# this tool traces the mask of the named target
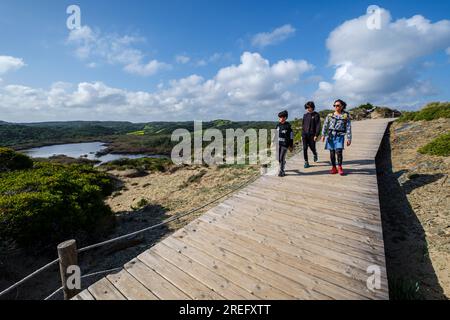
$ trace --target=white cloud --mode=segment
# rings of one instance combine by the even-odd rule
[[[208,65],[208,64],[221,62],[230,61],[231,61],[232,57],[231,53],[227,52],[228,53],[220,53],[216,52],[208,57],[200,59],[195,62],[195,66],[199,67],[203,67]]]
[[[124,70],[130,73],[143,76],[150,76],[155,74],[162,70],[167,70],[171,68],[171,65],[157,61],[158,60],[152,60],[146,64],[129,64],[124,67]]]
[[[71,30],[67,39],[67,44],[74,47],[76,56],[81,60],[94,59],[114,65],[119,65],[123,66],[123,70],[129,73],[144,76],[151,76],[161,70],[169,69],[170,65],[154,59],[145,63],[145,56],[143,52],[135,47],[136,44],[146,42],[144,38],[126,35],[124,36],[119,36],[115,34],[103,34],[98,30],[93,30],[86,25],[78,29]],[[92,61],[86,66],[91,67],[96,66],[99,64]]]
[[[180,64],[185,64],[189,62],[190,61],[190,57],[189,57],[185,55],[177,55],[175,58],[176,62]]]
[[[208,79],[195,75],[172,81],[166,86],[158,86],[156,92],[132,91],[110,87],[101,82],[81,83],[75,86],[67,83],[56,83],[48,90],[38,89],[22,86],[7,86],[0,89],[0,113],[5,120],[16,121],[68,120],[72,119],[95,120],[125,120],[138,121],[227,118],[232,119],[271,119],[282,109],[288,109],[299,106],[301,98],[291,91],[293,85],[298,83],[301,75],[313,69],[312,65],[303,60],[284,60],[271,64],[258,53],[246,52],[242,54],[240,64],[220,69],[213,78]],[[29,117],[24,120],[24,114]]]
[[[23,59],[18,58],[10,56],[0,56],[0,75],[6,74],[8,72],[17,70],[25,66]]]
[[[209,63],[204,59],[201,59],[197,61],[196,66],[201,67],[205,66]]]
[[[420,79],[420,64],[418,59],[446,48],[450,45],[450,21],[444,20],[434,23],[419,15],[414,16],[408,19],[404,18],[393,21],[389,12],[381,8],[380,15],[381,29],[368,29],[367,24],[368,14],[352,20],[347,21],[332,31],[327,40],[327,47],[330,53],[329,63],[336,69],[332,82],[321,82],[314,97],[323,103],[330,103],[333,99],[341,97],[352,104],[357,104],[369,101],[376,103],[399,104],[409,103],[421,96],[435,94],[435,91],[429,82]]]
[[[252,39],[252,44],[253,46],[262,48],[270,45],[274,45],[279,43],[294,35],[296,30],[296,29],[289,24],[287,24],[277,28],[270,32],[264,33],[259,33],[255,35]]]

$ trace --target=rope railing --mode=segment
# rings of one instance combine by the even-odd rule
[[[108,244],[132,237],[148,231],[165,225],[171,222],[182,218],[206,207],[224,198],[234,192],[255,181],[261,175],[256,174],[248,180],[222,195],[198,207],[183,213],[177,214],[157,224],[120,236],[101,242],[81,248],[76,251],[78,253],[86,252],[86,251],[101,247]],[[61,262],[59,257],[31,273],[19,281],[0,292],[0,297],[5,295],[40,273],[46,270],[59,262]],[[55,295],[60,291],[63,290],[62,286],[45,299],[46,301]],[[113,269],[100,271],[97,273],[104,273]],[[96,273],[87,275],[80,277],[83,278],[94,275]]]
[[[8,293],[19,286],[35,276],[40,273],[46,270],[50,267],[59,262],[59,258],[52,261],[40,268],[36,270],[30,274],[1,292],[0,293],[0,297]]]
[[[81,279],[87,278],[98,275],[113,272],[118,271],[124,269],[121,267],[117,267],[119,268],[115,268],[99,271],[95,272],[85,275],[81,276]],[[60,287],[51,294],[44,299],[45,300],[49,300],[59,292],[64,289],[62,288],[64,287]]]

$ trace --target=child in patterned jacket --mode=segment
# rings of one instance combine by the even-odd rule
[[[325,148],[330,151],[330,156],[332,167],[330,173],[344,175],[344,172],[342,167],[343,159],[343,153],[345,142],[345,136],[347,139],[346,145],[350,147],[352,139],[351,122],[349,113],[345,111],[347,104],[339,98],[334,104],[335,112],[328,115],[325,120],[322,132],[322,142],[326,142]],[[337,168],[336,165],[336,155],[337,157]]]

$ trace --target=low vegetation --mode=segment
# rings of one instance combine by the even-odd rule
[[[9,168],[9,169],[0,173],[0,234],[3,240],[12,240],[23,246],[28,246],[41,243],[51,245],[71,237],[76,237],[82,233],[88,234],[112,216],[112,211],[103,201],[113,190],[113,181],[107,174],[99,172],[91,166],[85,165],[63,165],[40,162],[36,162],[31,166]],[[26,156],[15,155],[21,159]],[[21,161],[28,164],[31,160]],[[12,152],[3,150],[3,154]]]
[[[173,166],[171,159],[167,158],[143,158],[135,159],[123,158],[106,163],[101,165],[101,168],[108,170],[119,170],[119,171],[132,169],[148,171],[149,172],[164,172],[168,170]]]
[[[16,170],[27,169],[33,167],[33,161],[28,157],[22,154],[18,153],[11,149],[7,148],[0,148],[0,172],[6,172]]]
[[[398,120],[402,122],[407,121],[419,121],[423,120],[428,121],[435,120],[441,118],[450,118],[450,102],[434,102],[427,105],[418,111],[412,112],[403,112],[401,117]]]
[[[450,132],[447,133],[442,135],[437,138],[426,145],[420,148],[418,151],[423,154],[426,154],[438,156],[442,156],[446,157],[450,156]]]

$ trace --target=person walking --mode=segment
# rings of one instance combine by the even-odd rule
[[[339,173],[341,176],[345,174],[342,167],[343,161],[343,153],[345,141],[345,136],[347,139],[346,145],[349,147],[351,145],[352,139],[351,121],[349,113],[345,111],[347,105],[343,100],[339,99],[334,102],[335,111],[327,116],[324,123],[322,131],[322,142],[326,142],[325,149],[330,151],[330,158],[332,166],[330,173],[335,174]],[[337,158],[337,168],[336,165],[336,156]]]
[[[308,148],[310,148],[313,154],[314,158],[314,162],[318,162],[318,156],[316,148],[316,142],[320,136],[321,122],[319,113],[315,112],[315,105],[313,101],[310,101],[305,104],[305,109],[306,111],[303,117],[302,126],[302,140],[303,144],[304,164],[304,168],[309,168],[310,166],[308,159]]]
[[[286,121],[288,117],[288,111],[283,111],[278,114],[279,119],[279,123],[278,123],[276,128],[278,135],[278,157],[280,168],[278,176],[283,178],[285,175],[285,169],[287,150],[293,150],[293,132],[290,123]]]

